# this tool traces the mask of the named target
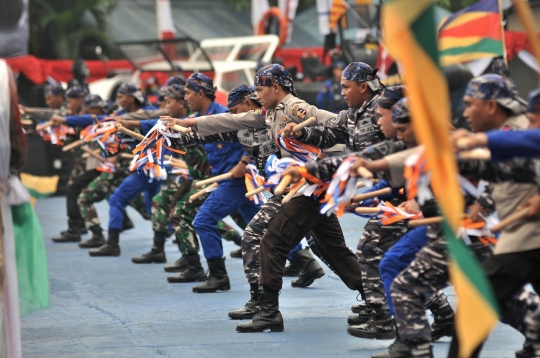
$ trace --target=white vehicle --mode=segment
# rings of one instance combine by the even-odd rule
[[[186,77],[193,72],[203,72],[213,79],[214,84],[225,95],[236,86],[242,84],[253,84],[254,75],[258,62],[269,63],[279,43],[279,38],[275,35],[262,35],[258,36],[237,37],[203,40],[200,44],[189,38],[166,40],[155,40],[118,43],[119,48],[130,61],[136,70],[134,73],[121,73],[110,78],[98,80],[89,84],[90,92],[99,95],[105,99],[115,100],[116,90],[121,83],[128,81],[139,83],[146,73],[169,73],[179,66],[184,72]]]

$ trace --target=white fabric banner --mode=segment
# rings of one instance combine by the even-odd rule
[[[286,43],[290,43],[293,30],[293,23],[298,5],[298,0],[279,0],[278,5],[278,6],[286,17],[287,17],[288,21],[288,25],[287,38]]]
[[[332,5],[332,0],[316,0],[318,19],[319,30],[321,35],[326,35],[331,32],[329,26],[330,16],[330,12]]]
[[[269,8],[268,0],[251,0],[251,22],[253,31],[253,35],[257,35],[258,25],[263,15]]]
[[[169,39],[175,37],[176,31],[174,24],[170,2],[169,0],[156,0],[157,24],[157,29],[158,39]]]

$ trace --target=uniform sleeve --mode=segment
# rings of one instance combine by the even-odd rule
[[[236,131],[221,133],[216,134],[207,136],[201,136],[197,128],[191,128],[191,133],[180,133],[180,138],[171,138],[171,140],[173,147],[179,147],[187,145],[202,144],[221,142],[239,142],[238,136]]]
[[[84,128],[94,123],[92,117],[92,115],[88,114],[87,115],[71,116],[66,116],[66,125],[72,127],[79,127]],[[104,118],[105,116],[98,116],[99,119],[101,119],[100,117]]]
[[[324,182],[331,180],[333,175],[337,170],[342,163],[349,155],[345,155],[343,156],[339,156],[327,158],[323,160],[319,161],[315,163],[306,165],[305,167],[308,173]]]
[[[259,109],[254,111],[238,114],[225,113],[198,117],[196,119],[198,134],[202,136],[206,136],[226,132],[237,131],[242,129],[263,128],[267,128],[264,113],[262,109]]]
[[[128,113],[121,115],[120,117],[125,120],[144,120],[149,119],[158,118],[161,116],[167,116],[168,114],[168,110],[166,109],[147,109],[149,110],[145,110]]]
[[[158,120],[159,119],[149,119],[147,120],[141,120],[140,122],[140,126],[141,134],[146,135],[156,124]]]
[[[488,139],[488,147],[491,152],[491,161],[498,162],[510,159],[514,157],[540,157],[540,129],[534,129],[536,130],[518,131],[492,131],[487,133]]]
[[[60,110],[56,109],[44,108],[32,108],[33,112],[31,116],[37,121],[46,121],[50,120],[51,117],[56,114],[60,115]]]
[[[383,159],[389,164],[389,169],[386,173],[388,182],[392,188],[399,188],[405,185],[404,173],[405,165],[405,160],[419,148],[413,148],[402,151],[386,156]]]
[[[337,144],[345,144],[348,142],[349,136],[347,128],[347,111],[341,111],[338,115],[326,111],[318,110],[325,113],[317,118],[317,126],[305,127],[302,130],[302,136],[299,140],[306,143],[318,146],[322,148],[329,148]]]

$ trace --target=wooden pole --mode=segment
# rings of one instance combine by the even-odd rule
[[[301,183],[294,188],[295,189],[290,190],[288,194],[282,199],[282,204],[284,204],[290,201],[299,190],[305,183],[306,182],[305,179],[301,179],[299,183]]]
[[[491,159],[491,155],[490,151],[486,149],[482,149],[478,148],[479,149],[475,149],[467,151],[458,152],[458,157],[459,159],[468,160],[489,160]]]
[[[499,222],[498,224],[491,228],[491,232],[496,232],[500,231],[513,224],[520,220],[521,220],[527,217],[529,213],[530,208],[524,208],[508,216],[504,219]]]
[[[118,131],[119,131],[128,135],[140,141],[144,140],[144,136],[135,132],[132,131],[120,125],[117,126]]]
[[[203,186],[204,185],[214,183],[218,181],[229,179],[230,179],[232,174],[230,173],[226,173],[224,174],[218,175],[214,177],[200,181],[194,184],[194,186],[198,188]]]
[[[268,189],[264,187],[260,187],[260,188],[250,191],[245,194],[245,197],[248,198],[258,194]]]
[[[303,128],[317,121],[316,117],[312,117],[294,126],[292,130],[294,132],[299,131]]]
[[[361,214],[375,214],[380,212],[381,211],[379,208],[375,207],[357,207],[355,210],[356,213]]]
[[[370,171],[363,167],[359,167],[357,170],[357,173],[358,175],[367,179],[369,179],[373,178],[373,174]]]
[[[357,202],[376,197],[389,194],[392,192],[392,188],[385,188],[383,189],[377,190],[372,192],[360,194],[352,198],[352,202]]]
[[[84,141],[81,139],[80,139],[62,147],[62,151],[65,152],[66,152],[84,144]]]
[[[200,197],[207,193],[207,189],[213,188],[217,188],[218,187],[218,183],[213,183],[213,184],[205,188],[190,196],[189,199],[190,202],[193,202]]]
[[[192,131],[189,128],[178,125],[173,125],[172,129],[178,132],[186,133],[190,133]]]
[[[88,153],[84,153],[83,155],[82,153],[82,158],[87,158],[91,155]],[[101,151],[101,149],[97,149],[93,150],[94,153],[99,154]]]
[[[37,125],[35,129],[39,131],[44,130],[52,126],[54,124],[50,121],[42,125]]]
[[[105,162],[105,158],[104,158],[90,149],[84,146],[80,148],[88,154],[88,155],[93,157],[97,159],[102,162]]]
[[[292,178],[290,175],[285,175],[282,179],[281,181],[276,187],[274,191],[275,195],[281,195],[285,190],[291,182]]]

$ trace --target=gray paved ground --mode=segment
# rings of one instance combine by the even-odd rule
[[[92,258],[75,244],[55,244],[49,239],[65,227],[65,198],[51,198],[37,202],[36,210],[41,221],[48,252],[51,299],[51,308],[34,313],[22,319],[23,357],[299,357],[368,357],[389,345],[391,341],[362,340],[348,335],[346,319],[351,305],[355,302],[355,293],[349,290],[330,272],[307,289],[291,288],[291,278],[286,278],[280,300],[280,308],[285,320],[285,331],[281,333],[266,333],[244,334],[235,332],[236,322],[227,318],[228,310],[240,307],[248,300],[248,287],[243,273],[241,260],[228,258],[226,263],[231,281],[231,291],[213,294],[195,294],[190,291],[193,284],[168,284],[161,264],[137,265],[131,263],[131,257],[145,252],[150,248],[152,232],[149,224],[131,209],[127,210],[137,227],[121,236],[122,255],[117,258]],[[522,345],[522,337],[508,326],[501,325],[492,333],[481,357],[514,357],[513,352]],[[347,215],[342,222],[348,245],[355,248],[364,220]],[[434,349],[436,357],[445,357],[449,343],[443,339]],[[168,241],[166,248],[169,263],[178,258],[178,250]],[[106,227],[108,204],[98,204],[99,215]],[[225,242],[224,247],[226,253],[234,249],[234,244]],[[446,290],[455,305],[453,290]]]

